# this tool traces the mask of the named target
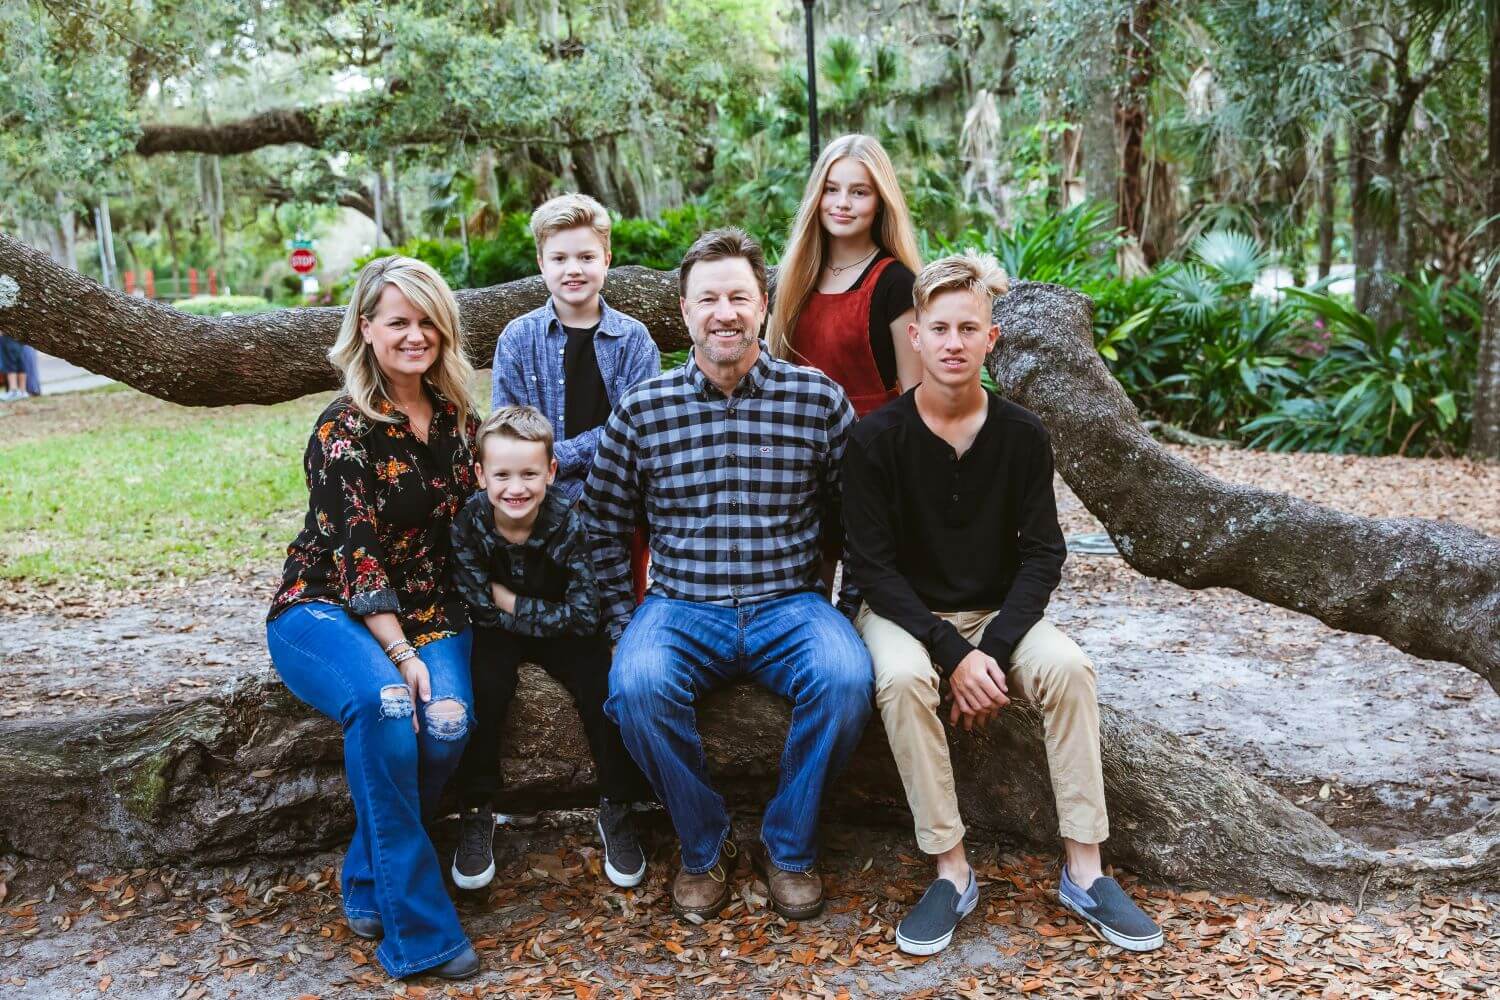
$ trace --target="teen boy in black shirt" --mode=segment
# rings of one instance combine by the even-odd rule
[[[967,728],[988,722],[1015,695],[1037,704],[1044,720],[1047,756],[1067,858],[1058,888],[1061,901],[1121,948],[1143,951],[1161,946],[1162,934],[1100,866],[1099,845],[1108,835],[1100,758],[1094,667],[1082,651],[1043,616],[1066,554],[1052,489],[1053,463],[1048,436],[1038,417],[982,387],[980,367],[1000,334],[992,319],[993,298],[1007,289],[1005,275],[988,255],[964,254],[926,266],[915,285],[916,320],[908,329],[924,370],[921,384],[855,425],[843,463],[847,567],[864,603],[855,623],[874,660],[877,702],[916,822],[918,845],[935,859],[939,877],[898,927],[897,944],[910,954],[930,955],[946,947],[959,920],[978,903],[978,888],[964,854],[962,824],[939,706],[941,685],[946,678],[954,701],[948,719]]]

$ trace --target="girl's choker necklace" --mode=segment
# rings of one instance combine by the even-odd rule
[[[825,264],[825,268],[836,278],[848,270],[863,263],[871,258],[878,250],[878,246],[872,248],[869,252],[859,259],[848,264],[840,266],[836,266],[830,262]]]

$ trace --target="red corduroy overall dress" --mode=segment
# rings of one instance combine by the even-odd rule
[[[841,293],[812,292],[801,311],[791,345],[795,353],[790,360],[819,369],[844,388],[857,417],[862,417],[899,396],[899,387],[886,388],[871,349],[869,322],[874,291],[885,268],[895,262],[895,258],[888,257],[876,263],[858,287]]]

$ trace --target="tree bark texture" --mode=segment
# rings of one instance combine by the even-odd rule
[[[1337,168],[1336,139],[1334,131],[1330,128],[1325,134],[1320,147],[1318,185],[1319,210],[1317,280],[1321,281],[1329,276],[1332,267],[1336,201]]]
[[[1415,655],[1458,663],[1478,673],[1500,692],[1500,541],[1461,526],[1410,518],[1375,519],[1353,516],[1273,492],[1223,483],[1198,471],[1153,442],[1134,408],[1093,349],[1090,299],[1057,286],[1021,282],[995,306],[1004,335],[991,361],[1006,395],[1040,415],[1051,432],[1061,474],[1091,512],[1103,522],[1128,562],[1142,573],[1193,588],[1221,586],[1315,617],[1338,629],[1376,635]],[[308,308],[224,318],[193,317],[159,304],[114,294],[0,233],[0,332],[165,400],[192,405],[279,402],[338,384],[324,353],[335,337],[342,311],[335,308]],[[664,351],[688,345],[677,302],[675,273],[628,266],[609,272],[610,303],[643,321]],[[496,287],[458,291],[470,358],[486,367],[504,323],[546,301],[542,280],[534,277]]]
[[[1485,285],[1485,299],[1478,354],[1478,364],[1475,382],[1470,452],[1476,458],[1500,460],[1500,1],[1487,0],[1489,46],[1488,101],[1488,161],[1485,169],[1487,184],[1486,200],[1487,238],[1484,244],[1490,253],[1490,270]]]
[[[237,155],[273,145],[298,144],[315,147],[321,143],[323,136],[313,115],[302,109],[274,109],[234,121],[217,124],[191,125],[146,124],[137,142],[136,153],[146,156],[178,152],[192,152],[220,155]]]
[[[161,711],[108,714],[77,719],[0,722],[0,850],[41,858],[91,859],[123,866],[221,863],[256,854],[292,853],[341,845],[352,830],[339,728],[296,701],[277,681],[246,677],[221,693]],[[1153,879],[1220,890],[1353,899],[1363,892],[1396,889],[1439,891],[1493,885],[1500,876],[1500,810],[1458,835],[1379,852],[1346,840],[1268,787],[1167,732],[1104,706],[1101,718],[1104,777],[1112,827],[1108,856]],[[958,795],[970,829],[1055,848],[1056,822],[1039,714],[1018,703],[983,733],[950,732]],[[569,695],[538,669],[525,667],[501,756],[507,812],[592,803],[594,771]],[[704,699],[698,722],[716,784],[745,818],[772,794],[790,711],[781,700],[757,688],[741,684]],[[824,816],[855,816],[902,825],[911,822],[888,746],[877,717],[825,805]]]
[[[1159,0],[1134,0],[1127,16],[1116,29],[1116,53],[1121,65],[1123,82],[1117,91],[1114,110],[1119,162],[1117,197],[1117,225],[1140,247],[1148,266],[1156,262],[1147,246],[1146,224],[1148,159],[1145,147],[1150,90],[1156,74],[1156,61],[1151,39],[1158,13]]]

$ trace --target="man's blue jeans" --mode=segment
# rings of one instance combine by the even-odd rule
[[[807,592],[739,607],[702,604],[651,596],[638,608],[616,648],[606,712],[619,724],[627,747],[668,809],[680,840],[684,870],[697,874],[713,868],[731,827],[723,799],[709,784],[694,706],[699,695],[744,676],[793,702],[792,723],[781,758],[779,785],[765,812],[761,838],[774,865],[788,871],[807,871],[816,863],[818,815],[827,780],[845,764],[859,740],[872,707],[873,673],[868,651],[848,621],[819,594]]]
[[[275,669],[294,695],[343,727],[346,776],[355,807],[356,829],[342,869],[343,904],[348,916],[381,918],[385,934],[376,954],[384,969],[397,978],[437,966],[461,953],[468,943],[444,884],[440,863],[422,822],[433,809],[466,744],[471,715],[470,632],[424,644],[418,652],[429,670],[432,697],[419,714],[420,732],[412,732],[413,703],[399,672],[364,625],[339,606],[312,601],[289,608],[267,624],[268,647]]]

